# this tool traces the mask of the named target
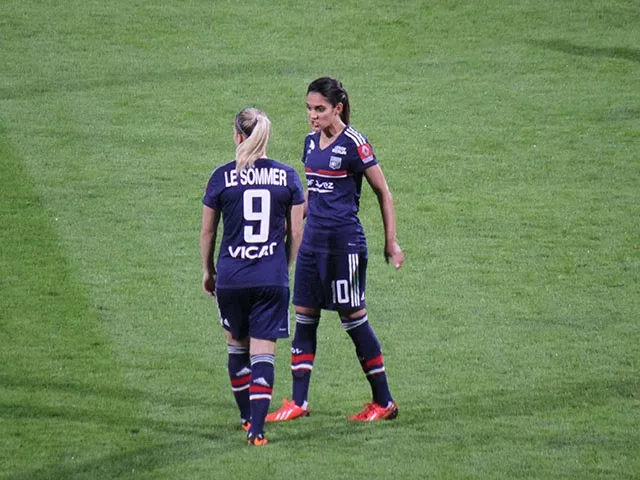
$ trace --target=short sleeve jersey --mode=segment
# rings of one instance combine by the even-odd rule
[[[366,251],[366,241],[363,229],[358,216],[363,176],[366,169],[379,164],[371,146],[365,136],[350,126],[346,126],[333,143],[324,149],[320,148],[320,132],[312,132],[306,136],[302,160],[304,164],[308,193],[307,217],[301,249],[333,253],[356,252]]]
[[[293,168],[273,160],[263,158],[256,161],[253,167],[237,171],[235,160],[214,170],[206,188],[203,204],[222,213],[223,231],[216,267],[217,277],[216,285],[220,288],[240,288],[258,286],[289,286],[285,241],[287,213],[292,206],[304,203],[304,196],[299,176]]]

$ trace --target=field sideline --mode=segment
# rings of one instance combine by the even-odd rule
[[[640,4],[631,0],[368,2],[223,1],[6,1],[0,14],[0,416],[0,479],[201,479],[205,478],[450,479],[640,479],[640,326]],[[287,424],[268,425],[269,446],[247,448],[228,384],[225,347],[214,304],[201,293],[198,242],[203,189],[212,169],[233,157],[233,114],[247,105],[265,109],[274,124],[269,155],[304,171],[299,161],[307,128],[304,103],[307,83],[324,74],[342,79],[351,96],[353,125],[369,137],[395,197],[400,242],[408,259],[399,273],[384,263],[381,218],[372,191],[365,185],[361,210],[370,250],[367,296],[370,318],[382,342],[391,389],[401,410],[397,421],[355,426],[345,420],[369,400],[368,386],[336,316],[324,313],[311,389],[311,417]],[[289,341],[279,343],[273,410],[290,391]]]

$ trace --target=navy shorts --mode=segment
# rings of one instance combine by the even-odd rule
[[[220,288],[216,290],[216,294],[221,323],[224,328],[229,331],[234,339],[239,340],[249,337],[257,339],[274,340],[278,338],[289,338],[289,308],[290,292],[288,287],[267,286],[265,287],[231,288]]]
[[[308,251],[300,251],[296,261],[293,303],[298,306],[316,309],[323,309],[344,312],[351,312],[365,308],[365,290],[366,282],[367,252],[362,252],[331,254]]]

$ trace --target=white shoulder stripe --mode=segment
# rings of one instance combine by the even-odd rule
[[[367,141],[364,135],[363,135],[358,131],[350,127],[353,131],[354,134],[359,138],[360,138],[363,143],[366,143]]]
[[[345,135],[349,137],[351,139],[356,143],[356,146],[360,146],[367,142],[364,139],[364,137],[356,131],[350,127],[345,131]]]
[[[349,126],[348,129],[353,135],[360,139],[362,143],[367,143],[365,136],[355,129],[353,127]]]

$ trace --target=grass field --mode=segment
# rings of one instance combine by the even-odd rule
[[[210,479],[214,478],[437,479],[640,479],[640,4],[634,0],[403,1],[296,1],[4,0],[0,18],[0,479]],[[400,241],[408,260],[399,273],[383,263],[381,218],[372,191],[364,191],[361,216],[370,242],[367,300],[370,318],[382,342],[392,391],[401,409],[397,422],[355,426],[344,420],[370,398],[367,385],[336,315],[324,314],[311,391],[311,417],[268,427],[270,446],[247,448],[228,385],[225,348],[214,305],[201,293],[198,242],[203,188],[213,167],[233,158],[232,115],[251,104],[267,111],[275,127],[269,154],[302,170],[299,160],[307,127],[304,103],[307,83],[324,74],[339,77],[350,92],[353,124],[370,138],[395,196]],[[279,344],[274,408],[290,390],[288,341]]]

